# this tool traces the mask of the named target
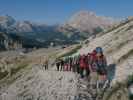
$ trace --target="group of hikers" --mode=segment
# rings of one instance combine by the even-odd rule
[[[98,82],[99,86],[98,84],[99,87],[103,85],[103,84],[107,79],[107,63],[106,58],[103,53],[103,51],[101,47],[96,47],[92,52],[85,55],[85,54],[72,57],[67,57],[63,59],[60,59],[56,60],[56,63],[57,71],[71,71],[79,73],[81,77],[82,78],[86,77],[90,79],[90,84],[96,86],[97,82]]]
[[[98,86],[96,87],[103,87],[103,84],[106,82],[107,78],[107,63],[106,58],[103,53],[103,49],[100,47],[96,47],[92,52],[85,55],[86,54],[80,55],[79,55],[68,57],[57,59],[56,58],[55,64],[58,72],[59,71],[70,71],[75,72],[79,74],[80,74],[81,78],[86,78],[90,79],[90,84],[95,87],[97,84],[98,82]],[[45,58],[45,63],[44,61],[43,65],[46,71],[47,69],[48,71],[48,66],[49,62],[47,58]]]

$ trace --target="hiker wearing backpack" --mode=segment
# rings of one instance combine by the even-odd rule
[[[89,60],[88,62],[89,58],[88,60],[88,55],[85,55],[85,60],[84,60],[86,65],[86,69],[85,67],[86,72],[85,76],[88,77],[90,73],[89,64]]]
[[[60,68],[60,60],[59,59],[57,60],[56,58],[56,67],[58,72]]]
[[[80,57],[82,56],[78,55],[76,61],[76,70],[79,75],[80,73]]]
[[[79,65],[79,56],[74,56],[73,60],[73,64],[72,68],[73,72],[80,72],[78,71]]]
[[[87,62],[86,55],[82,55],[80,58],[80,72],[81,78],[84,78],[86,76],[87,70],[86,72],[87,67],[87,63],[86,60]]]
[[[69,71],[72,71],[73,62],[73,58],[71,57],[69,57]]]
[[[90,79],[89,78],[90,82],[90,85],[92,89],[97,87],[98,76],[97,69],[96,58],[97,60],[96,53],[97,55],[96,50],[93,50],[92,53],[88,53],[88,62],[90,73],[90,77],[89,75]]]
[[[69,58],[65,58],[64,65],[64,71],[69,71]]]
[[[96,50],[96,61],[98,76],[98,84],[99,86],[97,87],[102,88],[104,84],[107,79],[107,68],[106,70],[107,66],[107,62],[105,57],[103,53],[103,51],[101,47],[97,47]]]
[[[76,56],[74,56],[72,62],[72,72],[76,72]]]
[[[49,62],[48,57],[44,57],[44,60],[43,65],[45,68],[45,70],[48,70],[48,64]]]
[[[60,71],[63,71],[64,69],[64,60],[62,58],[60,61]]]

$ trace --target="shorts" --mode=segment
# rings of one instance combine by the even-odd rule
[[[97,84],[98,76],[97,72],[91,72],[90,75],[90,84],[94,84],[92,85]]]
[[[104,68],[99,68],[97,72],[98,72],[99,75],[106,75],[107,73],[106,69]]]

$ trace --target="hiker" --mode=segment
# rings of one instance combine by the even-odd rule
[[[88,62],[89,58],[88,60],[88,55],[85,55],[85,61],[84,59],[86,66],[85,68],[86,72],[85,76],[88,77],[90,73],[89,64],[89,60]]]
[[[65,63],[65,71],[70,71],[71,69],[71,58],[69,57],[67,57]]]
[[[76,56],[74,57],[73,57],[72,70],[74,72],[76,72],[77,62],[77,56]]]
[[[97,87],[98,76],[97,71],[96,58],[96,50],[93,50],[91,54],[90,52],[88,55],[88,61],[90,73],[90,85],[92,89],[96,89]]]
[[[98,82],[99,88],[102,88],[104,84],[107,79],[107,72],[106,68],[107,66],[107,62],[105,56],[103,55],[103,51],[101,47],[97,47],[96,50],[96,59],[97,57],[96,62],[97,66],[98,78]]]
[[[62,58],[60,61],[60,71],[63,71],[64,69],[64,60]]]
[[[83,54],[80,58],[80,72],[81,78],[84,78],[86,75],[87,64],[86,61],[86,56],[84,55]]]
[[[56,63],[57,71],[61,70],[60,69],[60,60],[59,59],[57,60],[56,58]]]
[[[80,72],[80,55],[78,55],[76,61],[76,70],[79,75]]]
[[[69,67],[68,63],[65,63],[64,66],[64,71],[68,71],[68,65]]]
[[[44,66],[45,70],[48,70],[48,66],[49,60],[48,62],[48,57],[45,56],[43,62],[43,68]]]
[[[72,71],[73,62],[73,58],[71,57],[69,57],[69,71]]]

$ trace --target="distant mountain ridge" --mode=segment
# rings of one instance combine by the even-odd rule
[[[49,26],[45,24],[39,24],[28,21],[17,21],[12,17],[7,15],[5,16],[0,16],[0,29],[2,29],[10,32],[21,33],[30,33],[43,32],[47,31],[46,32],[51,30],[63,32],[64,32],[65,29],[68,29],[70,31],[76,30],[82,32],[93,33],[95,29],[95,28],[99,28],[103,29],[109,27],[113,24],[114,24],[114,20],[112,18],[101,16],[97,16],[95,13],[87,11],[79,11],[79,12],[73,15],[69,20],[64,23],[64,25],[57,25]],[[62,31],[61,28],[64,28],[64,30]]]
[[[57,45],[61,44],[78,43],[76,42],[87,38],[88,38],[88,36],[99,33],[100,32],[104,30],[104,28],[109,27],[113,24],[113,21],[110,19],[109,18],[96,16],[97,15],[91,12],[85,11],[81,11],[72,16],[68,21],[63,24],[65,25],[51,25],[51,26],[44,24],[39,24],[28,21],[17,21],[12,17],[7,15],[5,16],[0,16],[0,32],[2,32],[10,34],[16,34],[23,37],[24,38],[28,39],[30,38],[31,40],[40,42],[46,45],[50,45],[51,42],[53,42]]]
[[[12,17],[7,15],[5,16],[0,16],[0,25],[1,31],[2,29],[7,31],[8,32],[24,33],[36,32],[39,31],[37,32],[42,31],[40,32],[47,30],[48,30],[48,25],[43,24],[39,24],[28,21],[17,21]]]

